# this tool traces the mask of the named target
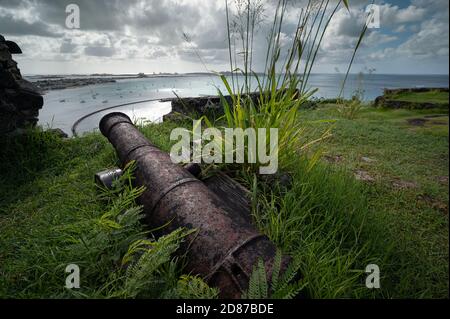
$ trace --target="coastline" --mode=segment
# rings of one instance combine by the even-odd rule
[[[85,86],[98,85],[110,83],[115,83],[119,80],[132,79],[139,79],[146,78],[145,76],[141,76],[136,76],[99,77],[92,76],[84,77],[79,76],[71,77],[56,76],[54,77],[42,77],[42,79],[36,80],[32,82],[42,91],[45,92],[55,90],[63,90],[72,88],[76,88]]]
[[[218,75],[214,73],[181,73],[147,74],[141,73],[139,74],[97,74],[83,75],[79,74],[65,75],[25,75],[25,78],[39,87],[44,92],[58,90],[113,83],[123,80],[159,79],[163,80],[171,78],[178,79],[187,78],[198,79],[202,78],[205,79],[214,80]],[[389,90],[394,89],[413,88],[415,89],[436,87],[439,88],[449,88],[449,75],[430,75],[426,74],[418,75],[388,74],[373,74],[364,76],[364,86],[373,81],[378,83],[380,92],[385,89]],[[311,76],[311,87],[322,87],[327,88],[332,84],[330,82],[332,78],[333,85],[342,80],[339,74],[326,74],[318,73]],[[351,77],[357,77],[357,74],[351,74],[345,87],[350,88],[361,85]],[[220,74],[230,76],[230,72],[224,72]],[[370,98],[370,100],[374,100],[379,94]],[[333,98],[331,95],[326,98]],[[389,79],[395,79],[390,82]],[[317,81],[313,80],[317,77]]]

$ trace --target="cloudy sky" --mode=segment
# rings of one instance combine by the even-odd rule
[[[16,57],[23,74],[125,73],[196,72],[229,70],[228,60],[225,6],[225,0],[7,0],[0,0],[0,34],[20,45],[25,54]],[[354,72],[376,68],[376,73],[417,74],[448,74],[449,54],[449,2],[445,0],[415,0],[383,1],[375,0],[380,9],[381,28],[369,30],[353,68]],[[345,70],[363,24],[366,18],[365,7],[373,1],[350,0],[351,12],[344,8],[340,9],[332,21],[325,36],[314,73],[335,73],[336,69]],[[266,4],[263,16],[255,41],[255,71],[262,71],[262,57],[267,41],[267,35],[274,12],[274,0],[265,0]],[[296,17],[305,0],[293,0],[283,30],[284,37],[288,42],[296,29]],[[76,3],[80,9],[80,30],[71,30],[66,27],[66,5]],[[183,33],[189,34],[190,42],[183,37]]]

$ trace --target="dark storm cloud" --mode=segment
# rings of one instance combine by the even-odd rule
[[[146,35],[158,38],[160,44],[170,46],[184,41],[182,36],[184,32],[192,32],[201,22],[203,18],[217,15],[223,23],[223,12],[209,9],[215,7],[213,2],[200,8],[192,3],[177,3],[165,0],[64,0],[17,0],[17,1],[0,2],[0,7],[11,9],[27,8],[35,14],[42,22],[36,27],[36,32],[24,20],[18,20],[13,27],[10,20],[3,22],[10,27],[0,29],[8,31],[11,35],[13,29],[22,30],[21,34],[55,36],[48,31],[48,25],[53,25],[65,31],[65,23],[67,15],[65,11],[67,5],[74,3],[80,7],[81,17],[81,31],[113,32],[123,33],[126,27],[137,34],[145,32]],[[217,26],[218,19],[211,19],[210,25],[206,27],[205,31],[214,32]],[[218,41],[210,43],[215,47],[219,45]],[[198,10],[208,6],[207,10]],[[210,42],[212,37],[208,36]],[[18,34],[17,30],[14,34]]]
[[[11,8],[17,8],[17,7],[22,5],[26,2],[25,1],[19,0],[2,0],[0,4],[0,7]]]
[[[82,15],[83,29],[88,30],[110,31],[123,29],[123,18],[127,11],[128,7],[133,5],[139,1],[135,0],[120,1],[118,0],[2,0],[0,3],[0,8],[15,9],[28,8],[45,23],[57,25],[61,28],[65,28],[66,12],[66,7],[70,4],[77,4],[80,8]]]
[[[66,13],[66,7],[70,4],[76,4],[80,7],[81,17],[81,26],[83,30],[108,31],[115,31],[122,30],[124,26],[124,21],[128,7],[133,5],[138,1],[100,0],[34,0],[33,4],[43,20],[61,27],[65,27]]]
[[[32,50],[36,57],[40,56],[55,58],[69,56],[87,60],[90,56],[105,57],[118,60],[137,59],[157,60],[163,58],[200,64],[198,55],[211,66],[227,64],[228,58],[226,17],[222,0],[4,0],[0,0],[0,33],[10,36],[19,37],[19,41]],[[393,1],[380,1],[382,12],[382,29],[368,31],[358,56],[380,61],[387,58],[417,56],[417,57],[448,56],[448,0],[415,0],[405,1],[400,5]],[[322,63],[338,63],[346,61],[354,48],[365,19],[365,8],[372,0],[352,0],[350,13],[345,7],[336,15],[323,42],[320,54]],[[254,63],[263,67],[266,50],[267,36],[269,34],[277,0],[261,0],[266,3],[264,14],[265,19],[259,26],[254,45]],[[288,12],[283,29],[283,40],[287,43],[291,40],[297,28],[297,19],[300,7],[304,7],[307,0],[292,0]],[[65,26],[66,14],[66,6],[73,3],[79,5],[81,12],[81,29],[77,31],[67,30]],[[188,34],[190,41],[186,41],[182,34]],[[330,7],[334,6],[337,0],[331,0]],[[37,42],[35,36],[44,37]]]
[[[17,36],[26,35],[31,35],[49,37],[60,37],[63,33],[52,31],[49,25],[46,24],[41,21],[32,22],[28,22],[24,20],[14,18],[12,14],[0,14],[0,33]]]

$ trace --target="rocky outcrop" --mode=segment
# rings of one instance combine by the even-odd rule
[[[384,89],[384,95],[376,98],[374,102],[374,107],[382,107],[392,109],[424,109],[445,108],[449,107],[448,103],[417,102],[407,101],[400,100],[395,98],[397,95],[405,93],[415,93],[438,92],[448,93],[450,88],[402,88],[400,89]]]
[[[174,99],[162,99],[163,102],[172,102],[172,113],[187,115],[193,115],[191,114],[202,115],[209,114],[213,113],[217,115],[223,115],[224,111],[220,96],[206,96],[204,97],[178,98]],[[254,104],[258,105],[260,97],[260,92],[255,92],[245,96],[250,97]],[[231,96],[224,96],[225,101],[226,100],[230,107],[234,104]],[[299,95],[298,89],[294,94],[293,98],[296,99]],[[277,92],[280,94],[281,90]]]
[[[18,45],[14,42],[8,41],[0,34],[0,134],[11,133],[37,124],[39,112],[43,105],[43,98],[36,87],[31,83],[23,79],[17,64],[12,58],[12,54],[21,54],[22,52]]]
[[[221,106],[220,97],[214,96],[209,96],[207,97],[181,98],[175,99],[171,99],[172,105],[172,112],[176,113],[185,114],[190,114],[194,113],[200,115],[206,114],[211,111],[215,111],[222,115],[223,111]],[[231,98],[227,97],[228,102],[231,103]]]

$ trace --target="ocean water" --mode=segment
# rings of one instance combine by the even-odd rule
[[[160,121],[164,115],[170,113],[171,109],[170,103],[157,101],[158,99],[179,97],[192,97],[210,95],[217,95],[217,90],[226,91],[224,86],[219,77],[211,75],[196,75],[168,76],[137,79],[122,79],[112,83],[61,90],[49,91],[44,96],[44,106],[40,113],[39,124],[46,128],[60,128],[70,135],[74,123],[81,118],[86,117],[75,127],[78,135],[98,129],[98,123],[102,116],[110,112],[119,111],[127,114],[136,121],[149,121],[156,122]],[[438,75],[386,75],[370,74],[361,78],[355,75],[350,75],[345,88],[344,95],[349,98],[358,89],[363,89],[365,100],[372,100],[381,95],[384,88],[435,87],[449,87],[449,77]],[[318,88],[315,98],[334,98],[338,96],[344,76],[337,74],[312,74],[309,80],[309,89]],[[102,111],[104,109],[124,104],[128,105]],[[31,81],[40,80],[39,76],[30,77]],[[256,81],[252,81],[252,88],[256,88]],[[156,100],[143,103],[137,103],[146,100]],[[93,116],[85,116],[94,112]]]

